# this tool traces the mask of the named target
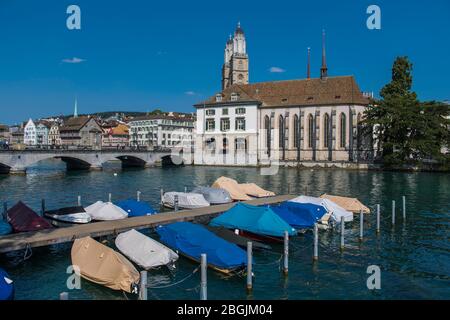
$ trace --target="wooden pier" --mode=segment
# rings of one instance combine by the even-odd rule
[[[185,210],[166,212],[154,215],[130,218],[112,221],[108,221],[92,223],[64,228],[57,228],[39,231],[14,234],[0,237],[0,253],[4,253],[29,248],[46,246],[66,242],[71,242],[78,238],[81,238],[86,236],[97,237],[109,235],[116,235],[131,229],[139,229],[150,228],[166,224],[183,221],[194,221],[203,218],[210,218],[230,209],[235,203],[229,203],[231,204],[217,205],[190,210]],[[247,201],[245,203],[256,205],[274,204],[293,199],[295,195],[281,195],[268,198],[264,198]]]

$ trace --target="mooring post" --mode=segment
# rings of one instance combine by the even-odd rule
[[[376,231],[379,235],[380,231],[380,204],[377,204],[377,210],[376,225]]]
[[[45,212],[45,199],[42,199],[41,202],[41,216],[43,216]]]
[[[392,224],[394,227],[395,223],[395,211],[396,207],[395,209],[396,205],[395,200],[393,200],[392,203]]]
[[[5,202],[7,201],[3,202],[3,218],[6,222],[7,218],[7,213],[8,209],[7,206],[7,202]]]
[[[184,193],[187,193],[187,186],[185,186],[184,189]]]
[[[363,240],[364,230],[364,215],[362,210],[360,210],[360,229],[359,240],[361,241]]]
[[[340,249],[343,250],[344,250],[345,244],[344,234],[345,232],[345,220],[343,215],[341,218],[340,234]]]
[[[402,198],[402,205],[403,219],[405,222],[406,218],[406,198],[404,195]]]
[[[207,255],[205,254],[201,254],[201,275],[200,294],[200,300],[207,300]]]
[[[286,277],[288,274],[288,268],[289,250],[289,236],[288,231],[285,231],[284,234],[284,254],[283,273]]]
[[[314,246],[313,261],[318,261],[318,226],[316,222],[314,225]]]
[[[81,206],[81,197],[82,196],[78,195],[77,200],[77,205],[80,206]]]
[[[174,210],[177,211],[178,211],[179,207],[178,209],[179,204],[179,200],[178,195],[175,195],[174,198]]]
[[[139,296],[139,300],[147,300],[147,271],[144,270],[140,272],[140,281]]]
[[[61,293],[60,294],[60,299],[58,300],[69,300],[69,293],[67,292],[63,292]]]
[[[247,291],[251,291],[252,289],[252,247],[252,243],[253,242],[249,241],[247,243]]]
[[[139,191],[137,191],[137,201],[140,202],[140,198],[141,192]]]
[[[164,191],[162,187],[160,190],[160,202],[162,206],[164,202],[163,201]]]
[[[109,193],[108,198],[108,202],[112,202],[112,195],[113,194]]]

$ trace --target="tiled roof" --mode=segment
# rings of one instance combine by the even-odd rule
[[[69,131],[77,131],[81,130],[84,126],[90,119],[90,117],[85,116],[82,116],[78,117],[73,117],[68,119],[60,129],[60,132]]]
[[[319,78],[309,79],[279,81],[256,83],[243,85],[235,84],[221,92],[222,96],[222,102],[216,102],[216,95],[205,101],[194,105],[201,108],[204,104],[209,105],[228,103],[231,102],[231,96],[233,92],[238,94],[238,102],[256,102],[260,103],[262,107],[309,106],[325,105],[348,104],[356,104],[367,105],[369,101],[360,90],[353,76],[343,76],[339,77],[330,77],[325,80]]]

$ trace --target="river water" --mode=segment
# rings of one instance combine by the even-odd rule
[[[337,230],[319,232],[319,263],[312,263],[312,234],[308,233],[291,239],[288,278],[280,273],[279,262],[282,250],[281,246],[274,246],[271,253],[255,253],[254,289],[251,295],[246,294],[244,277],[226,277],[208,270],[208,299],[450,299],[450,175],[443,173],[420,173],[349,171],[334,169],[299,170],[294,168],[283,168],[274,176],[262,176],[258,168],[191,167],[157,168],[123,171],[115,165],[111,165],[101,172],[66,172],[62,163],[52,160],[31,168],[26,176],[0,175],[0,201],[8,201],[9,207],[20,199],[36,210],[40,209],[41,199],[45,197],[47,208],[75,205],[79,194],[84,206],[99,200],[107,201],[109,192],[114,200],[135,197],[138,190],[142,192],[141,199],[159,209],[160,188],[169,191],[179,191],[199,185],[209,185],[222,174],[243,182],[254,182],[279,194],[291,193],[318,196],[325,193],[357,197],[373,209],[378,202],[382,206],[381,235],[375,233],[375,213],[365,217],[365,239],[359,243],[359,219],[345,226],[346,248],[342,253],[339,249],[339,234]],[[60,292],[66,291],[67,268],[70,264],[70,243],[32,249],[32,256],[24,261],[24,251],[0,255],[0,267],[5,268],[16,283],[16,299],[58,299]],[[149,299],[199,299],[199,276],[198,272],[178,285],[166,288],[149,290]],[[174,272],[163,269],[149,272],[149,286],[165,286],[185,278],[196,268],[195,264],[181,257]],[[123,294],[82,280],[80,290],[70,290],[70,299],[126,299]],[[377,265],[381,271],[381,290],[367,289],[367,267]],[[397,209],[397,224],[391,227],[391,200],[397,200],[397,208],[401,208],[401,198],[404,194],[407,198],[407,220],[403,222],[401,209]],[[148,234],[157,237],[150,229]]]

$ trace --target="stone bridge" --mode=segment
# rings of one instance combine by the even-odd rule
[[[60,159],[67,164],[67,170],[101,170],[105,162],[116,160],[120,160],[123,168],[130,167],[140,167],[142,168],[154,166],[158,164],[164,165],[171,163],[179,164],[190,163],[190,159],[188,154],[169,152],[148,151],[128,150],[27,150],[19,151],[7,150],[5,151],[0,151],[0,173],[25,173],[28,167],[40,161],[53,158]]]

